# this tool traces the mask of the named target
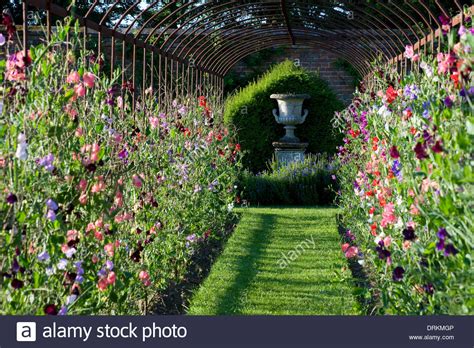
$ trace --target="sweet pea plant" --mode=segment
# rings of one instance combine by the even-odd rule
[[[472,254],[474,244],[473,235],[473,141],[474,131],[473,100],[473,68],[474,31],[463,26],[456,30],[446,25],[445,48],[435,56],[414,55],[412,46],[406,48],[405,56],[420,66],[401,80],[395,72],[378,69],[377,90],[357,92],[352,105],[334,120],[345,136],[344,145],[339,148],[339,168],[338,176],[341,186],[339,202],[343,212],[342,221],[347,230],[342,249],[346,257],[353,258],[363,265],[371,281],[368,296],[378,298],[378,306],[368,310],[383,314],[472,314],[474,304]]]
[[[239,145],[234,143],[228,131],[215,119],[205,97],[182,105],[176,100],[166,114],[159,111],[150,88],[139,100],[133,112],[130,100],[133,87],[129,82],[122,86],[100,75],[100,60],[91,52],[83,51],[75,40],[79,28],[67,22],[49,43],[30,48],[26,57],[23,50],[8,50],[3,85],[3,108],[0,124],[0,219],[2,223],[0,233],[0,314],[130,314],[147,312],[157,295],[170,284],[180,282],[198,245],[213,238],[219,238],[233,218],[234,184],[240,164]]]

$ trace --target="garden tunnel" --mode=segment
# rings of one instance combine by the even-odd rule
[[[412,45],[415,52],[436,52],[443,37],[443,25],[459,25],[474,8],[462,0],[341,1],[337,0],[316,1],[304,0],[293,1],[281,0],[239,1],[231,0],[195,1],[119,0],[113,1],[93,0],[84,2],[44,0],[25,0],[22,7],[23,23],[23,44],[27,50],[29,26],[36,10],[49,35],[57,20],[69,16],[77,19],[81,25],[85,47],[94,48],[103,63],[104,72],[113,74],[115,68],[122,67],[121,84],[130,83],[137,92],[151,87],[161,99],[192,94],[203,95],[213,91],[223,96],[224,77],[235,64],[250,54],[268,48],[301,45],[323,49],[350,63],[369,85],[372,72],[371,63],[377,59],[394,66],[401,74],[414,69],[418,63],[407,60],[403,54],[406,45]]]

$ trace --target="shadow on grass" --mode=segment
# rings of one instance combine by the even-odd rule
[[[236,275],[232,283],[228,285],[225,292],[217,299],[216,314],[227,314],[232,313],[236,314],[240,313],[242,306],[241,300],[245,292],[258,273],[259,263],[264,256],[266,246],[270,241],[273,228],[278,215],[266,213],[258,215],[260,221],[247,231],[250,235],[242,244],[239,249],[245,253],[238,255],[234,255],[236,267],[235,273]]]

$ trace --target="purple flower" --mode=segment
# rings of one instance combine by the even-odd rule
[[[416,85],[412,84],[413,85],[407,85],[404,89],[404,95],[407,95],[410,99],[411,100],[416,100],[417,98],[417,94],[419,93],[419,89]]]
[[[60,260],[57,265],[57,268],[60,270],[65,270],[67,266],[68,262],[66,259],[60,259]]]
[[[50,256],[47,251],[45,251],[41,252],[38,256],[38,260],[42,262],[46,261],[50,259]]]
[[[447,108],[451,108],[453,105],[453,101],[450,96],[448,96],[444,99],[444,103]]]
[[[434,292],[434,288],[433,284],[429,283],[424,285],[423,286],[424,291],[428,294],[433,294]]]
[[[445,228],[439,228],[437,235],[440,240],[445,240],[448,235],[448,234]]]
[[[436,247],[438,251],[440,251],[444,249],[445,247],[445,241],[443,239],[439,240],[436,244]]]
[[[38,160],[38,165],[45,168],[47,171],[51,172],[53,171],[55,167],[52,164],[54,160],[54,155],[50,153],[49,154]]]
[[[24,286],[24,282],[15,278],[15,279],[12,280],[11,285],[14,289],[19,289],[23,287]]]
[[[107,275],[107,273],[105,269],[100,269],[97,274],[99,277],[103,277]]]
[[[77,250],[74,248],[69,248],[65,253],[65,254],[67,258],[71,258],[76,252]]]
[[[50,198],[46,200],[46,204],[49,209],[55,211],[58,209],[58,205],[57,204],[53,199]]]
[[[397,266],[393,271],[392,277],[394,281],[401,281],[403,278],[405,271],[401,266]]]
[[[127,149],[123,148],[125,149],[123,149],[118,153],[118,157],[123,160],[124,160],[128,157],[128,153]]]
[[[400,178],[401,170],[401,164],[399,160],[394,160],[394,162],[391,169],[392,169],[392,171],[395,176]]]
[[[17,196],[15,194],[11,193],[10,192],[7,196],[6,201],[9,204],[13,204],[17,202],[18,200]]]
[[[68,310],[66,306],[64,306],[58,311],[57,315],[66,315]]]
[[[84,281],[84,277],[83,276],[78,274],[76,277],[75,282],[79,284],[80,284]]]
[[[408,227],[404,229],[402,233],[403,233],[404,239],[404,240],[408,241],[412,241],[416,239],[416,237],[414,229],[410,226],[408,226]]]
[[[210,184],[209,183],[208,190],[214,192],[216,191],[216,187],[219,183],[217,179],[213,180]]]
[[[54,211],[54,210],[49,209],[46,215],[46,219],[47,218],[51,221],[55,221],[56,219],[56,215]]]
[[[445,246],[444,253],[445,256],[454,255],[455,255],[459,252],[458,251],[454,246],[453,244],[449,244]]]
[[[114,266],[113,262],[109,260],[107,261],[106,262],[105,267],[109,270],[113,270]]]

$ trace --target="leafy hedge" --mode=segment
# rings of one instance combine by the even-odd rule
[[[334,153],[337,146],[340,142],[340,138],[332,132],[331,120],[334,112],[343,109],[343,104],[337,98],[326,82],[321,79],[315,74],[296,66],[291,61],[285,61],[275,66],[259,80],[253,83],[227,99],[225,109],[224,120],[227,125],[237,128],[237,135],[244,151],[244,166],[254,172],[260,171],[266,168],[267,161],[272,157],[273,151],[272,142],[278,140],[284,133],[283,126],[276,123],[271,111],[276,107],[276,102],[268,97],[273,93],[306,93],[311,95],[311,99],[305,102],[305,108],[309,108],[309,115],[304,124],[298,127],[296,133],[301,140],[309,142],[308,151],[312,153],[324,152],[329,153]]]
[[[265,171],[256,175],[248,171],[243,172],[240,180],[240,184],[242,191],[242,199],[247,201],[251,204],[264,205],[327,205],[333,203],[335,196],[334,191],[335,187],[335,183],[333,174],[335,171],[330,162],[325,157],[317,156],[307,156],[304,162],[292,163],[286,166],[272,170]]]

